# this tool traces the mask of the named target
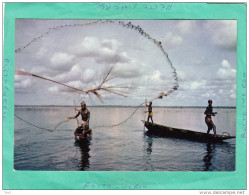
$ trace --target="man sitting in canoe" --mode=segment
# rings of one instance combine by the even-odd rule
[[[81,103],[81,110],[79,110],[79,111],[76,115],[71,117],[67,117],[65,118],[66,120],[73,119],[77,118],[81,113],[82,119],[82,125],[75,129],[74,134],[75,135],[82,134],[83,138],[84,137],[88,134],[91,134],[93,130],[89,129],[90,112],[86,107],[86,104],[83,100]]]
[[[211,115],[212,116],[216,116],[214,115],[218,113],[217,112],[213,112],[212,101],[213,100],[208,100],[208,104],[209,104],[206,109],[204,113],[206,115],[205,120],[206,123],[208,127],[207,133],[209,134],[210,130],[213,129],[214,133],[215,135],[216,133],[216,127],[213,122],[212,119]]]

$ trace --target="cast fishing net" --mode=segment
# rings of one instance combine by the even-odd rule
[[[26,43],[20,41],[16,44],[15,57],[15,70],[16,68],[15,88],[16,92],[20,93],[27,98],[34,99],[35,95],[41,94],[40,98],[36,99],[40,104],[55,105],[57,104],[72,105],[72,98],[78,101],[83,99],[93,105],[103,104],[110,105],[130,105],[139,107],[143,105],[145,98],[152,101],[169,95],[178,88],[178,83],[176,71],[171,62],[164,48],[162,43],[154,38],[144,30],[142,26],[136,25],[136,21],[105,20],[87,21],[64,21],[62,25],[56,25],[50,27]],[[45,21],[39,21],[42,26]],[[128,119],[137,111],[135,110]]]

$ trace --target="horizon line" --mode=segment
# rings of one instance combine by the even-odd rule
[[[75,107],[72,105],[15,105],[13,106],[22,107],[32,107],[30,106],[35,107]],[[87,107],[137,107],[139,106],[133,105],[87,105]],[[200,107],[204,108],[208,106],[152,106],[155,107],[160,107],[177,108],[189,108]],[[213,106],[213,108],[236,108],[236,106]]]

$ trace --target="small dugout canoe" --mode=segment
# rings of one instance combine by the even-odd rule
[[[91,140],[92,136],[92,131],[91,133],[86,135],[86,137],[85,137],[81,134],[75,134],[75,140],[79,142],[87,142]]]
[[[231,136],[227,133],[225,131],[222,135],[216,134],[217,135],[211,134],[209,134],[201,132],[197,132],[189,130],[182,129],[165,126],[159,124],[148,122],[142,120],[142,121],[147,129],[148,129],[147,133],[150,134],[158,136],[169,137],[183,139],[194,141],[203,142],[223,142],[223,140],[232,139],[232,138],[236,138],[235,136]],[[226,133],[228,135],[223,135]]]

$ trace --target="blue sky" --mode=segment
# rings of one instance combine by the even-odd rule
[[[15,105],[41,105],[45,104],[72,105],[74,100],[78,103],[83,99],[90,105],[132,105],[136,106],[143,102],[145,98],[149,100],[156,97],[162,92],[166,94],[176,85],[175,76],[173,72],[176,69],[179,88],[164,98],[153,101],[153,105],[164,106],[206,106],[208,99],[213,99],[213,106],[236,106],[236,70],[237,24],[235,20],[138,20],[124,21],[126,25],[130,22],[135,26],[139,26],[151,39],[130,28],[121,27],[116,20],[115,24],[103,23],[93,24],[94,21],[76,20],[27,20],[18,19],[16,23],[16,49],[20,48],[15,57],[15,68],[36,74],[85,90],[94,88],[98,86],[109,69],[113,64],[114,68],[105,86],[110,87],[127,96],[127,98],[116,94],[103,91],[99,91],[104,101],[102,104],[94,95],[89,96],[83,93],[76,93],[64,87],[42,80],[28,76],[15,75]],[[162,49],[156,44],[152,40],[161,41]],[[168,60],[162,50],[168,54]],[[88,23],[92,25],[84,25]]]

